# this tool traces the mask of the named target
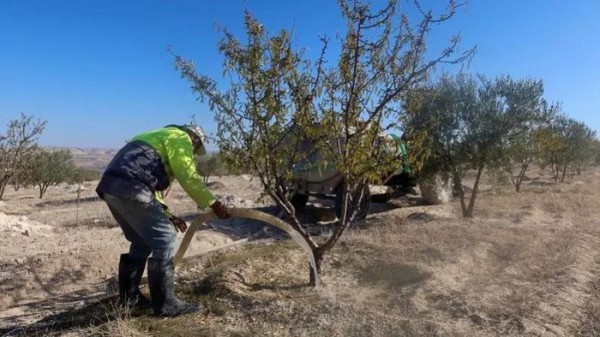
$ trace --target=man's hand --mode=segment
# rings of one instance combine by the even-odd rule
[[[212,210],[219,219],[227,219],[231,217],[231,214],[229,210],[226,205],[221,202],[221,201],[217,200],[210,206]]]
[[[180,232],[185,233],[187,229],[187,225],[185,221],[181,218],[174,215],[170,215],[169,220],[172,222],[176,229],[177,230]]]

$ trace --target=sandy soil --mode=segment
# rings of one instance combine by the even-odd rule
[[[178,291],[183,297],[200,299],[208,309],[208,313],[168,320],[158,320],[144,316],[103,321],[90,328],[85,322],[69,330],[59,330],[59,335],[178,336],[551,336],[596,336],[600,330],[600,222],[600,168],[591,168],[580,176],[569,177],[564,184],[553,184],[548,173],[538,169],[529,173],[521,193],[516,194],[510,186],[484,181],[473,219],[462,219],[457,200],[441,205],[426,205],[418,197],[394,199],[384,204],[374,204],[367,220],[347,232],[325,261],[322,288],[315,290],[306,285],[308,269],[302,252],[291,245],[272,244],[269,235],[253,244],[207,258],[190,260],[178,274]],[[0,302],[0,332],[18,334],[17,328],[61,311],[70,315],[102,298],[115,272],[119,254],[128,247],[104,205],[93,197],[93,185],[87,185],[78,209],[73,192],[61,187],[53,188],[47,198],[38,200],[33,191],[8,191],[0,211],[9,216],[26,216],[28,221],[35,221],[26,235],[23,228],[1,227],[0,290],[5,295]],[[216,178],[212,186],[215,192],[233,204],[242,207],[265,207],[269,204],[258,201],[260,185],[246,176]],[[203,230],[192,244],[190,255],[251,235],[261,228],[255,224],[234,221]],[[316,202],[303,213],[308,224],[332,218],[329,202]],[[174,189],[168,200],[179,214],[193,214],[195,208],[180,189]]]
[[[29,323],[54,312],[84,305],[103,295],[112,284],[117,269],[119,254],[127,252],[128,244],[105,204],[94,194],[95,183],[86,183],[77,203],[77,187],[64,185],[50,188],[43,199],[38,199],[36,190],[7,191],[0,207],[0,291],[3,295],[0,299],[0,326]],[[256,207],[265,206],[256,192],[260,190],[259,182],[243,175],[214,179],[210,184],[214,193],[233,207]],[[210,224],[215,228],[202,228],[190,246],[187,255],[193,255],[251,235],[263,227],[241,226],[234,220]],[[165,200],[175,212],[190,221],[197,210],[193,203],[179,186],[175,185]],[[180,234],[178,240],[184,237]]]

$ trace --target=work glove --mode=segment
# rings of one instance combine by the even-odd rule
[[[175,226],[176,230],[182,233],[185,233],[187,229],[187,223],[181,218],[174,215],[170,215],[169,219],[173,224]]]
[[[215,202],[210,205],[210,207],[215,214],[220,219],[227,219],[231,217],[231,214],[227,206],[217,199]]]

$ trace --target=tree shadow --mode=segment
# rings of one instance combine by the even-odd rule
[[[425,212],[415,212],[408,215],[407,218],[408,219],[415,221],[426,222],[430,222],[436,219],[437,218],[433,215]]]
[[[549,186],[554,186],[557,184],[553,182],[544,181],[540,180],[536,181],[532,181],[527,185],[536,186],[544,187]]]
[[[419,285],[431,277],[431,273],[422,271],[417,267],[389,261],[374,261],[359,271],[359,281],[366,285],[380,284],[389,289],[399,289]]]
[[[50,200],[38,203],[34,206],[39,207],[53,207],[69,205],[77,204],[77,202],[78,202],[76,198],[72,199],[62,200]],[[98,202],[102,200],[97,196],[89,196],[87,197],[83,197],[79,199],[79,203],[87,203]]]
[[[9,277],[3,278],[0,282],[0,290],[4,295],[7,302],[13,304],[5,308],[6,312],[15,314],[3,316],[4,325],[9,323],[13,326],[0,328],[0,336],[7,335],[47,335],[45,331],[51,331],[55,325],[66,319],[61,316],[50,316],[33,324],[25,325],[32,320],[39,317],[48,312],[54,313],[59,312],[69,316],[73,310],[79,308],[86,303],[95,302],[104,296],[104,282],[99,282],[88,287],[67,293],[60,292],[64,285],[77,284],[86,279],[86,270],[81,269],[75,270],[72,265],[66,265],[64,261],[51,273],[43,273],[48,267],[45,261],[35,257],[31,257],[16,264],[6,263],[1,266],[3,270],[9,269],[13,271]],[[31,300],[33,291],[38,293],[34,296],[39,299]],[[83,268],[92,268],[91,264]]]
[[[52,275],[43,277],[38,270],[43,270],[46,266],[42,260],[34,257],[30,257],[19,264],[6,263],[1,267],[6,268],[10,268],[14,270],[12,277],[9,277],[0,281],[0,289],[16,303],[27,299],[27,296],[23,296],[13,292],[11,296],[11,291],[21,290],[24,286],[29,285],[34,288],[40,289],[41,292],[49,296],[58,296],[57,288],[61,285],[76,283],[85,279],[85,274],[83,270],[73,270],[70,266],[66,266],[63,262]]]
[[[280,240],[287,239],[288,235],[282,230],[261,221],[243,218],[231,218],[233,219],[221,220],[217,219],[208,221],[207,225],[209,229],[227,236],[234,240],[239,240],[245,238],[250,238],[249,241],[265,239]],[[331,233],[335,228],[338,222],[335,212],[333,200],[325,199],[311,199],[304,209],[296,214],[299,221],[305,230],[311,235],[316,236]],[[392,199],[384,203],[372,203],[369,214],[374,214],[383,213],[400,208],[412,207],[432,205],[420,196],[407,195],[395,196]],[[252,208],[252,209],[276,216],[280,215],[280,210],[276,205],[267,206]],[[368,225],[368,221],[355,221],[349,228],[363,228]],[[181,217],[189,223],[194,220],[198,213],[186,213]]]
[[[250,241],[266,238],[274,238],[286,236],[287,234],[283,231],[262,221],[244,218],[230,218],[232,219],[220,220],[222,219],[209,220],[207,223],[208,228],[214,231],[228,236],[234,240],[237,240],[250,237]],[[276,216],[278,215],[279,211],[276,206],[266,206],[264,207],[257,207],[252,209]],[[196,217],[198,213],[187,213],[181,216],[186,222],[191,223]]]
[[[420,195],[406,194],[392,194],[391,198],[388,201],[372,202],[369,214],[376,214],[388,212],[395,209],[404,208],[416,207],[423,206],[429,206],[433,205]]]
[[[313,288],[309,282],[301,284],[291,285],[283,285],[285,286],[279,285],[269,284],[253,283],[249,283],[245,281],[239,282],[246,287],[251,291],[269,290],[272,291],[283,291],[296,290],[300,289]]]
[[[0,329],[0,336],[59,336],[70,330],[83,329],[94,326],[98,326],[113,320],[140,316],[148,313],[143,310],[129,310],[118,307],[118,297],[117,295],[106,298],[88,298],[92,303],[76,309],[66,310],[50,315],[30,324],[22,325],[15,325]]]

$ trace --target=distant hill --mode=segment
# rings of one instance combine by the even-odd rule
[[[100,172],[104,171],[104,170],[110,161],[118,151],[118,149],[89,148],[66,147],[52,147],[58,149],[69,150],[73,157],[75,164],[80,167],[96,170]]]

